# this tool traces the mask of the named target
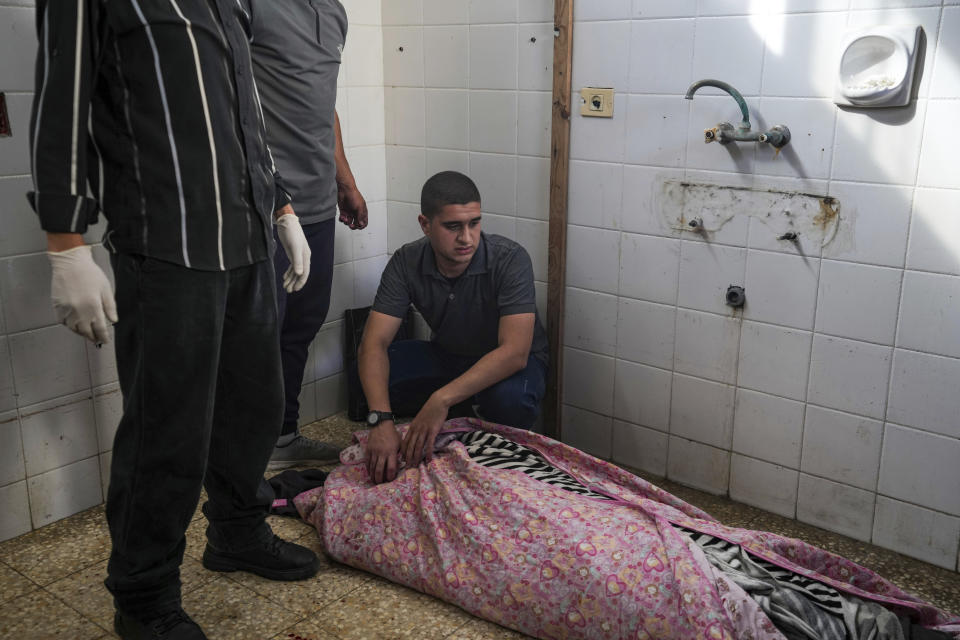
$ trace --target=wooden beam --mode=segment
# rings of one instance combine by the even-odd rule
[[[571,101],[573,0],[554,0],[554,17],[555,33],[553,63],[553,87],[551,152],[548,269],[547,330],[550,348],[550,361],[546,393],[543,406],[544,424],[547,435],[560,438],[562,411],[563,350],[563,319],[564,315],[569,159]]]

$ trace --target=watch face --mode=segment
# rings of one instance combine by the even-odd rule
[[[372,425],[376,425],[379,421],[379,414],[376,412],[372,412],[368,414],[367,420],[368,424]]]

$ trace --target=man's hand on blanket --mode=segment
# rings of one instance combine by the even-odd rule
[[[392,421],[386,421],[371,430],[369,434],[366,447],[368,471],[370,477],[376,485],[385,482],[391,482],[396,478],[398,465],[398,454],[401,443],[400,437]]]
[[[408,468],[418,466],[424,458],[429,461],[432,457],[435,439],[443,426],[448,414],[448,407],[433,394],[421,409],[409,426],[401,447],[401,452]]]

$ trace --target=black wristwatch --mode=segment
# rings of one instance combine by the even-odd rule
[[[390,412],[371,410],[367,417],[367,423],[370,427],[374,427],[386,420],[394,420],[394,414]]]

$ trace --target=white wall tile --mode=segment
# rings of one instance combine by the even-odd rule
[[[671,228],[667,221],[660,201],[663,196],[664,186],[667,181],[680,181],[683,177],[683,171],[675,169],[667,169],[629,165],[624,165],[623,170],[623,182],[621,228],[625,231],[672,237],[678,236],[679,232]]]
[[[526,0],[518,3],[518,18],[519,22],[553,22],[554,8],[552,0]]]
[[[844,337],[893,345],[900,296],[901,270],[888,268],[824,260],[821,266],[820,286],[817,304],[816,331]]]
[[[549,214],[550,168],[550,161],[544,158],[517,157],[517,216],[547,221]]]
[[[918,101],[915,105],[901,108],[862,110],[839,110],[835,142],[832,179],[845,180],[899,184],[913,184],[916,179],[926,102]]]
[[[386,89],[384,109],[385,116],[385,137],[387,144],[394,144],[410,146],[422,146],[425,141],[425,132],[424,113],[426,108],[424,90],[420,88],[395,87]],[[357,144],[364,144],[367,140],[363,140]]]
[[[471,23],[475,24],[480,23],[491,23],[516,22],[518,11],[518,0],[469,0],[469,15]]]
[[[690,73],[694,51],[694,41],[695,19],[684,20],[654,20],[632,21],[631,26],[631,34],[629,74],[629,90],[633,93],[684,94],[691,82]],[[655,60],[666,60],[669,64],[651,64]]]
[[[423,79],[426,87],[441,87],[464,88],[468,86],[469,74],[469,29],[464,26],[445,26],[441,27],[423,27],[423,47],[424,51],[423,70]],[[389,84],[389,75],[386,80]]]
[[[393,26],[418,25],[425,20],[426,17],[423,12],[423,0],[388,0],[385,2],[381,2],[381,18],[383,26]],[[427,0],[429,4],[431,0]]]
[[[733,427],[734,387],[696,378],[675,374],[673,380],[670,421],[670,434],[691,439],[725,449],[730,449]]]
[[[840,201],[840,220],[836,236],[823,248],[823,257],[894,267],[903,267],[913,193],[913,188],[887,185],[877,185],[840,182],[831,182],[829,193]]]
[[[876,345],[820,335],[814,335],[808,401],[823,406],[881,419],[884,414],[891,355],[892,349]]]
[[[93,342],[84,341],[85,350],[91,378],[91,386],[96,387],[116,382],[118,377],[116,358],[115,330],[113,326],[108,326],[109,341],[98,348]]]
[[[613,414],[614,359],[609,357],[569,348],[564,348],[564,371],[563,396],[566,403],[609,416]]]
[[[50,299],[50,290],[51,270],[49,260],[44,252],[10,258],[0,259],[0,293],[4,301],[3,309],[7,331],[12,333],[57,324],[57,320]]]
[[[33,94],[7,94],[6,99],[12,136],[0,138],[0,176],[15,176],[30,174],[29,137],[30,112],[33,98]]]
[[[386,151],[387,191],[389,200],[398,200],[411,203],[419,203],[422,186],[426,179],[425,170],[425,153],[423,148],[412,147],[387,146]]]
[[[954,569],[957,559],[957,541],[960,536],[960,519],[880,496],[878,496],[872,539],[873,543],[948,569]]]
[[[930,98],[960,98],[960,67],[957,63],[960,58],[960,38],[956,37],[960,30],[960,7],[948,7],[943,10],[941,21],[939,41],[936,46],[935,60],[930,87]]]
[[[678,133],[688,130],[689,105],[686,101],[673,96],[669,97],[638,95],[629,95],[627,105],[627,132],[625,158],[627,163],[668,167],[679,167],[684,164],[686,147]]]
[[[518,59],[517,40],[518,29],[516,25],[480,25],[472,24],[469,33],[470,44],[469,57],[469,87],[475,89],[517,89]]]
[[[756,95],[760,92],[761,80],[761,66],[763,58],[763,39],[751,23],[749,17],[732,17],[726,18],[698,19],[694,43],[693,78],[722,78],[740,91],[743,95]],[[707,93],[717,93],[719,89],[705,88],[700,90]]]
[[[64,327],[57,326],[11,335],[9,340],[15,384],[19,395],[18,404],[24,406],[89,388],[90,382],[84,340]]]
[[[676,318],[676,311],[675,307],[624,298],[619,299],[617,342],[617,357],[628,360],[667,369],[672,369]]]
[[[736,452],[775,464],[795,469],[799,468],[804,419],[804,407],[803,403],[739,388],[736,398],[732,447]]]
[[[741,331],[738,382],[739,386],[798,400],[805,400],[810,357],[811,333],[803,331],[746,321]]]
[[[573,48],[578,54],[573,58],[572,83],[574,95],[579,95],[580,88],[589,86],[598,87],[612,87],[622,92],[628,88],[628,71],[631,23],[627,21],[619,22],[588,22],[576,23],[573,33]]]
[[[540,220],[527,220],[517,217],[516,222],[516,239],[527,251],[531,259],[535,280],[547,281],[549,228],[548,223]]]
[[[491,214],[486,214],[483,219],[483,228],[487,233],[499,235],[508,238],[512,240],[516,240],[516,217]]]
[[[727,493],[729,482],[730,452],[679,437],[671,436],[669,442],[667,469],[667,479],[717,495]]]
[[[424,86],[424,71],[425,49],[423,29],[419,27],[383,27],[383,69],[384,81],[387,86],[401,86],[420,87]],[[431,50],[430,55],[434,55]]]
[[[0,86],[7,92],[30,92],[34,90],[34,61],[37,49],[36,22],[35,9],[26,7],[0,7],[0,60],[8,61],[0,71]],[[12,61],[23,61],[19,64],[13,64]]]
[[[5,515],[0,521],[0,541],[11,539],[31,530],[30,509],[26,482],[22,481],[4,486],[0,486],[0,509]]]
[[[553,77],[552,71],[553,63],[553,23],[529,24],[521,25],[518,30],[518,87],[522,89],[548,91],[552,91]],[[521,9],[528,4],[522,2]],[[549,12],[552,16],[552,6]]]
[[[426,153],[427,171],[426,175],[431,176],[441,171],[450,170],[454,170],[466,174],[470,174],[469,163],[469,156],[467,152],[446,150],[431,149],[427,148]]]
[[[948,513],[960,517],[960,492],[956,491],[960,484],[960,465],[955,464],[960,457],[960,441],[888,423],[883,443],[878,486],[878,491],[884,495]]]
[[[768,21],[762,26],[775,31],[768,42],[763,67],[763,94],[770,96],[812,97],[832,97],[837,72],[838,54],[837,47],[826,43],[838,43],[842,41],[846,29],[847,15],[843,12],[795,15],[773,15],[758,17],[758,22]],[[790,125],[792,134],[798,132]]]
[[[424,24],[465,24],[470,23],[469,0],[423,0],[423,18]]]
[[[618,420],[613,420],[612,453],[613,461],[642,471],[660,476],[666,476],[667,449],[668,435],[663,433]]]
[[[612,118],[585,117],[578,115],[577,104],[573,104],[574,113],[571,117],[570,159],[579,159],[612,162],[623,162],[624,158],[626,133],[625,128],[627,117],[627,96],[621,94],[614,97],[614,112]]]
[[[518,95],[518,105],[517,124],[518,128],[517,143],[517,150],[518,154],[545,157],[550,156],[550,139],[552,123],[552,93],[540,91],[533,92],[521,91]]]
[[[732,454],[729,491],[731,499],[750,505],[790,518],[795,516],[797,494],[798,472],[781,466],[735,454]]]
[[[730,309],[725,303],[726,291],[729,285],[741,285],[744,281],[746,258],[747,253],[745,249],[695,242],[684,241],[681,248],[678,300],[679,306],[722,314],[730,314]]]
[[[617,329],[617,296],[567,287],[564,308],[563,340],[565,345],[588,351],[613,356],[616,351]]]
[[[956,165],[956,159],[949,135],[944,133],[954,126],[957,114],[960,110],[960,100],[931,100],[927,107],[918,178],[918,185],[956,189],[960,188],[960,177],[954,169]]]
[[[469,120],[470,150],[477,151],[510,154],[515,154],[517,150],[517,97],[513,92],[493,91],[475,91],[469,91]]]
[[[316,412],[316,389],[315,391],[316,382],[311,382],[306,384],[302,385],[298,400],[299,404],[298,427],[311,423],[317,419]]]
[[[631,16],[631,0],[606,0],[603,2],[582,2],[574,3],[574,19],[577,24],[582,21],[599,20],[609,20],[626,19]]]
[[[633,0],[632,16],[635,18],[658,18],[681,17],[691,17],[696,15],[696,0]]]
[[[93,404],[89,398],[73,402],[53,401],[23,409],[21,420],[25,463],[27,475],[31,476],[46,472],[94,455],[98,453],[97,432]]]
[[[15,481],[22,480],[26,477],[19,419],[16,411],[8,411],[0,414],[0,486],[6,485]]]
[[[621,201],[623,190],[623,165],[615,163],[604,163],[577,161],[571,161],[569,169],[568,206],[568,221],[572,224],[613,229],[620,229]]]
[[[29,478],[27,482],[30,500],[30,507],[33,525],[37,528],[99,504],[103,501],[98,455],[93,457]]]
[[[612,231],[571,226],[568,228],[567,265],[566,283],[570,286],[614,294],[618,293],[620,241],[620,234]]]
[[[667,431],[669,424],[671,375],[669,371],[618,360],[616,364],[616,373],[614,395],[614,417],[661,431]]]
[[[389,257],[384,254],[367,258],[355,260],[355,299],[354,303],[357,307],[372,305],[379,284],[381,276]]]
[[[960,277],[907,271],[904,275],[897,346],[955,357],[960,357],[960,309]]]
[[[383,145],[361,147],[346,149],[346,154],[358,186],[368,203],[386,200],[386,151]]]
[[[483,211],[493,213],[515,215],[517,198],[517,158],[510,156],[475,153],[469,153],[470,170],[469,174],[476,184],[481,194]]]
[[[883,436],[882,423],[866,418],[808,405],[805,418],[801,467],[802,471],[870,491],[875,489],[880,457],[880,449]]]
[[[346,375],[342,373],[316,381],[316,413],[319,420],[343,411],[347,408],[347,390]]]
[[[0,411],[6,411],[15,408],[17,403],[17,397],[15,388],[10,355],[10,348],[7,336],[0,336]]]
[[[621,244],[619,293],[624,296],[673,305],[677,301],[678,275],[680,264],[680,240],[634,234],[621,234]]]
[[[352,234],[356,231],[338,222],[334,227],[334,247],[333,251],[334,255],[334,264],[339,264],[351,261],[355,258]],[[369,203],[368,205],[368,221],[369,219]],[[296,202],[293,206],[296,207]]]
[[[346,41],[342,57],[346,63],[347,79],[348,85],[352,87],[363,86],[369,86],[382,87],[384,83],[383,71],[382,32],[380,26],[366,26],[352,20],[349,29],[349,36]]]
[[[613,421],[611,417],[584,410],[570,405],[564,405],[562,410],[561,441],[591,455],[606,459],[611,458],[612,434],[612,427]]]
[[[539,320],[545,327],[546,325],[545,319],[547,316],[547,301],[548,295],[547,288],[547,284],[543,282],[534,282],[536,299],[537,311],[539,316]]]
[[[384,99],[384,89],[380,87],[358,87],[349,89],[350,94],[349,105],[350,112],[349,123],[351,144],[357,146],[382,144],[385,138]]]
[[[898,349],[894,353],[894,359],[887,419],[896,423],[927,430],[955,438],[960,438],[960,396],[957,392],[957,382],[960,378],[960,360]]]
[[[93,405],[96,422],[98,447],[100,452],[112,450],[114,437],[123,414],[122,394],[117,384],[104,386],[94,392]]]
[[[101,485],[101,490],[105,500],[108,495],[112,461],[112,451],[110,451],[99,454],[99,462]]]
[[[344,323],[341,315],[331,318],[318,332],[310,346],[309,359],[307,367],[310,371],[309,381],[324,379],[336,374],[343,370]]]
[[[740,319],[684,309],[679,309],[677,313],[676,342],[674,362],[674,370],[680,373],[706,378],[710,380],[731,384],[736,381],[736,368],[740,327]]]
[[[328,320],[342,318],[345,310],[355,306],[353,297],[354,293],[354,266],[352,262],[334,266],[330,306],[327,315]]]
[[[762,97],[758,110],[751,115],[754,131],[765,131],[776,125],[786,125],[791,131],[791,140],[778,154],[771,145],[757,144],[755,169],[758,173],[809,178],[828,178],[830,173],[835,123],[837,109],[831,100],[799,100],[795,98],[776,98]]]
[[[747,299],[744,309],[744,318],[774,323],[801,329],[812,329],[816,303],[819,260],[788,255],[750,250],[746,262],[745,286]]]
[[[5,227],[4,233],[0,235],[0,258],[25,253],[46,251],[46,238],[39,224],[39,220],[30,207],[26,197],[26,192],[32,189],[32,180],[28,177],[0,177],[0,199]]]
[[[875,498],[874,493],[800,473],[797,507],[797,520],[866,542],[870,542],[874,511]]]
[[[345,225],[340,225],[349,232],[348,240],[352,248],[352,259],[359,259],[382,255],[387,253],[387,230],[386,201],[368,203],[368,226],[361,230],[349,230]]]
[[[960,275],[960,190],[932,189],[918,188],[915,193],[913,209],[913,217],[906,262],[907,268]]]

